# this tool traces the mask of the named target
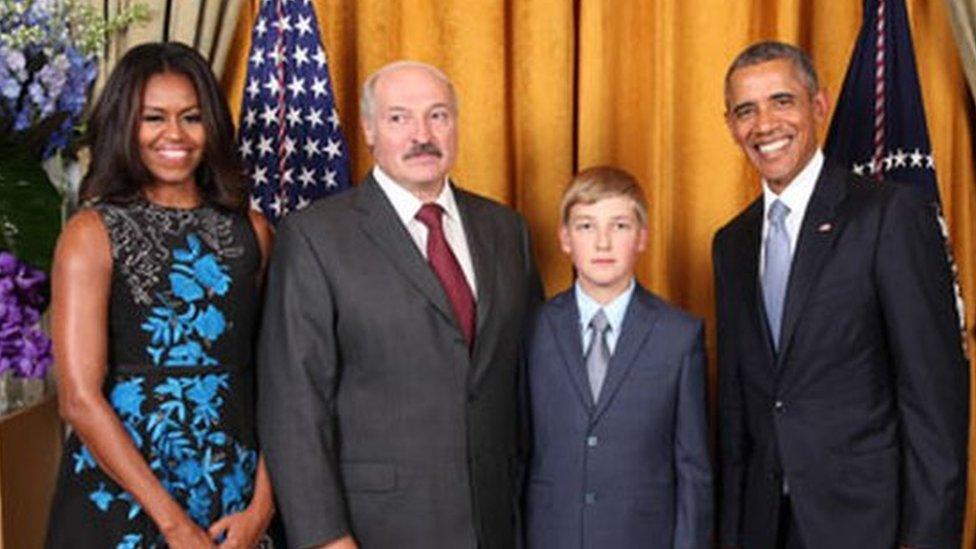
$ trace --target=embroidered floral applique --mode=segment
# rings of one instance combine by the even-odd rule
[[[158,305],[152,307],[149,317],[141,326],[142,330],[151,333],[151,342],[145,349],[154,365],[181,366],[216,365],[217,361],[207,352],[211,346],[226,330],[227,322],[223,313],[209,301],[215,296],[224,296],[229,289],[231,283],[227,267],[220,263],[213,253],[204,251],[199,237],[191,232],[186,239],[186,247],[173,250],[173,265],[168,276],[169,289],[159,293],[157,299]]]

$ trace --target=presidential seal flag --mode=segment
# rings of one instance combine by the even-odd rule
[[[349,187],[348,149],[342,133],[329,75],[327,57],[321,40],[316,16],[308,0],[262,0],[259,13],[252,32],[239,129],[239,149],[245,164],[251,189],[251,208],[262,212],[274,224],[289,212],[304,208],[314,200]]]
[[[895,180],[915,184],[934,201],[939,201],[935,170],[910,31],[904,0],[864,0],[862,25],[830,127],[825,148],[827,156],[842,162],[857,174],[878,179]]]
[[[854,173],[879,180],[899,181],[912,184],[930,199],[941,226],[955,283],[956,304],[965,345],[964,306],[945,221],[942,216],[933,155],[927,125],[906,7],[903,0],[864,0],[862,25],[829,130],[825,148],[826,155],[847,165]]]

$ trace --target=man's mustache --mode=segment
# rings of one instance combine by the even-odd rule
[[[442,151],[434,144],[430,142],[425,143],[421,143],[411,148],[404,157],[405,161],[415,157],[429,154],[441,158],[443,155]]]

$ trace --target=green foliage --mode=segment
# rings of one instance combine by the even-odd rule
[[[0,249],[10,250],[23,261],[46,271],[50,270],[52,252],[61,224],[61,196],[47,180],[47,176],[36,159],[21,143],[0,140]]]

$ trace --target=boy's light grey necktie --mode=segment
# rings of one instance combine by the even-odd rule
[[[770,331],[775,349],[779,350],[782,318],[786,289],[789,276],[791,262],[790,243],[785,223],[786,216],[790,213],[790,209],[779,200],[774,200],[770,205],[768,213],[769,227],[765,242],[765,256],[762,283],[764,302]]]
[[[597,402],[602,385],[605,379],[611,355],[607,339],[607,334],[611,328],[604,312],[601,308],[592,318],[589,325],[592,331],[592,335],[589,346],[585,356],[585,363],[589,382],[594,402]]]

